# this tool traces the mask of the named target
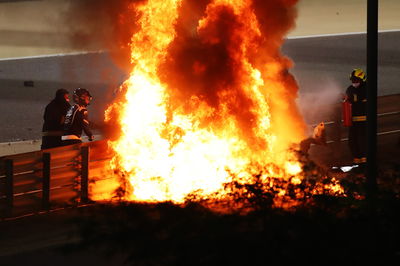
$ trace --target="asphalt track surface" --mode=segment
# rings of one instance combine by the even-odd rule
[[[103,110],[113,98],[113,91],[124,81],[126,74],[113,63],[107,53],[90,53],[73,55],[38,57],[4,60],[0,60],[0,123],[2,127],[0,138],[0,142],[39,139],[42,123],[42,115],[44,107],[53,98],[55,90],[62,87],[71,91],[78,87],[85,87],[90,89],[94,96],[94,100],[90,109],[91,119],[96,122],[101,122],[103,118]],[[345,90],[349,83],[348,76],[350,71],[357,66],[366,69],[366,34],[361,34],[349,35],[292,39],[288,39],[282,48],[282,52],[293,60],[294,66],[291,71],[297,80],[300,88],[299,106],[301,110],[311,94],[315,100],[329,102],[336,100],[334,96]],[[400,32],[379,33],[378,95],[400,94],[400,76],[400,50],[397,45],[400,41]],[[34,81],[34,87],[24,86],[24,81]],[[306,111],[304,119],[308,119]]]
[[[366,34],[345,34],[335,36],[302,38],[296,39],[290,39],[283,45],[282,52],[292,59],[294,66],[291,72],[297,79],[300,89],[300,94],[316,93],[317,94],[328,89],[333,89],[338,88],[343,91],[349,84],[348,78],[352,69],[358,67],[367,71],[366,66],[367,43]],[[383,32],[379,33],[378,46],[378,96],[396,94],[400,93],[399,83],[400,79],[398,74],[400,69],[400,50],[398,46],[400,39],[400,31],[394,31],[392,32]]]
[[[106,53],[92,53],[86,54],[11,60],[0,60],[0,119],[1,127],[0,142],[28,139],[36,139],[40,137],[42,111],[44,107],[53,96],[56,89],[62,87],[71,91],[78,86],[91,88],[95,99],[91,108],[92,118],[101,117],[103,108],[112,97],[112,92],[125,78],[125,73],[114,65]],[[313,100],[318,99],[321,103],[333,101],[338,92],[343,92],[348,85],[348,75],[350,70],[357,66],[365,68],[366,56],[366,35],[352,35],[324,37],[288,40],[282,49],[283,53],[292,59],[295,67],[291,70],[300,85],[300,108],[304,111],[309,99]],[[61,230],[56,225],[43,224],[41,230],[37,230],[36,236],[29,227],[20,232],[21,238],[15,238],[11,244],[9,254],[0,258],[1,265],[55,265],[85,265],[89,263],[99,265],[122,265],[123,258],[114,258],[108,261],[97,255],[95,251],[88,253],[84,251],[72,255],[59,253],[45,247],[58,241],[63,242],[68,234],[72,234],[69,229]],[[380,96],[400,93],[399,85],[400,52],[395,44],[399,44],[400,32],[380,33],[379,68],[379,92]],[[34,80],[34,87],[27,87],[22,83],[27,80]],[[25,240],[24,234],[29,235],[30,241],[35,243],[35,247],[29,247],[30,242]],[[311,119],[313,112],[305,112],[306,120]],[[19,249],[19,253],[14,252],[12,248]],[[38,245],[37,239],[43,240]],[[34,225],[41,225],[38,221]]]
[[[90,109],[90,118],[95,122],[101,122],[103,118],[103,111],[107,105],[113,98],[113,92],[125,79],[127,74],[113,63],[108,54],[104,52],[58,56],[37,57],[14,59],[0,59],[0,123],[1,127],[0,142],[11,142],[15,141],[39,139],[42,125],[42,116],[45,105],[53,98],[56,89],[65,88],[72,92],[76,87],[84,87],[89,88],[95,98]],[[292,39],[288,39],[282,48],[282,52],[293,60],[294,66],[290,71],[298,81],[299,87],[299,105],[307,121],[310,115],[308,101],[332,103],[336,100],[336,96],[343,92],[349,84],[348,76],[352,69],[356,67],[366,68],[366,34],[345,35]],[[397,46],[400,42],[400,32],[386,32],[379,35],[378,95],[388,95],[400,93],[400,75],[400,50]],[[33,87],[24,86],[24,81],[34,81]]]

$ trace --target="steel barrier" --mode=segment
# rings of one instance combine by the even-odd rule
[[[110,156],[108,150],[106,141],[91,142],[26,153],[0,157],[0,218],[26,214],[56,208],[62,206],[86,203],[90,200],[90,191],[91,185],[100,183],[109,178],[104,172],[106,168],[105,164],[109,162]]]

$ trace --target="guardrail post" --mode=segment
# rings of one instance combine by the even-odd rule
[[[10,215],[12,214],[13,204],[13,178],[14,172],[13,167],[13,160],[11,159],[6,159],[5,161],[5,165],[6,183],[5,181],[6,187],[6,197],[8,213]]]
[[[89,168],[89,148],[88,146],[84,146],[82,147],[81,148],[81,201],[82,203],[86,203],[89,201],[88,196],[88,188]]]
[[[367,142],[364,144],[367,145],[367,165],[366,169],[367,193],[367,198],[374,200],[378,189],[377,182],[377,110],[378,68],[378,12],[379,7],[378,0],[368,0],[367,3],[367,72],[368,76],[367,87]]]
[[[51,154],[49,153],[43,153],[43,158],[42,156],[43,164],[43,168],[42,197],[42,208],[46,210],[50,209],[50,179],[51,159]]]

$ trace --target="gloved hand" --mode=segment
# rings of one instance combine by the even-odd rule
[[[88,137],[89,142],[90,141],[93,141],[94,140],[94,136],[92,135]]]

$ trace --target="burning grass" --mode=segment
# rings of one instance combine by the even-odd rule
[[[319,166],[309,159],[307,154],[297,150],[292,150],[293,155],[297,156],[295,167],[289,171],[282,168],[272,163],[263,165],[257,164],[253,165],[249,165],[239,174],[225,169],[227,175],[226,182],[222,182],[215,191],[206,191],[200,188],[184,194],[184,198],[177,200],[168,200],[168,195],[173,194],[168,189],[159,191],[158,197],[151,200],[134,200],[137,202],[146,202],[153,203],[170,201],[180,206],[184,206],[190,203],[196,203],[208,208],[215,212],[228,213],[245,213],[257,209],[258,204],[253,204],[259,201],[272,208],[280,208],[289,209],[305,202],[319,195],[341,197],[355,197],[362,198],[363,196],[345,189],[342,184],[343,173],[335,173]],[[119,184],[113,185],[116,189],[107,193],[108,196],[96,200],[96,185],[94,182],[91,195],[94,200],[101,201],[116,202],[131,201],[131,195],[142,193],[143,186],[136,187],[128,180],[129,174],[120,169],[108,174],[114,175],[119,177]],[[155,178],[144,178],[147,183],[152,183],[156,186],[164,181],[161,177]],[[180,184],[181,183],[174,183],[174,185],[183,187],[184,183]],[[211,176],[207,176],[205,180],[214,178]],[[187,175],[187,180],[191,181],[191,177]]]

